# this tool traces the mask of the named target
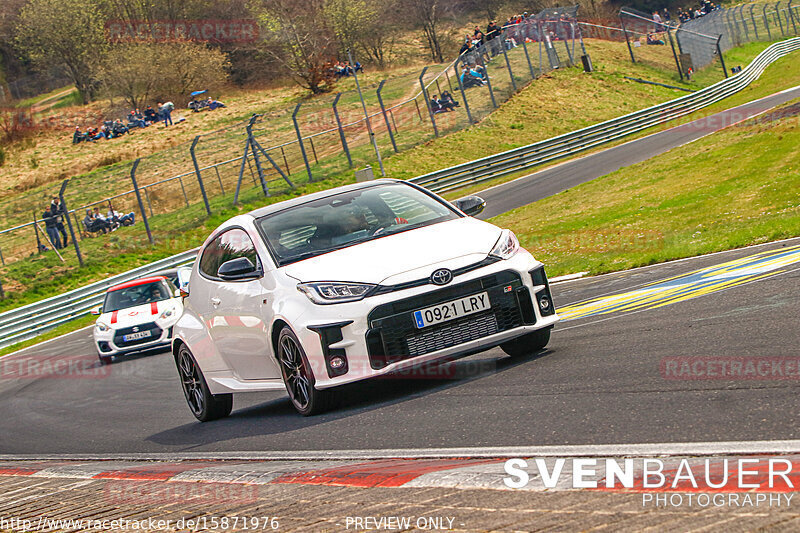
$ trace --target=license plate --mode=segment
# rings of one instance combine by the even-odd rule
[[[136,340],[149,337],[152,335],[151,331],[147,330],[148,331],[143,331],[126,335],[123,335],[123,341],[129,341]]]
[[[483,311],[491,307],[487,291],[455,300],[439,304],[431,307],[415,311],[413,314],[417,329],[440,323]]]

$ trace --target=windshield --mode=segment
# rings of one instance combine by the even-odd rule
[[[106,313],[137,306],[154,302],[171,299],[171,292],[166,282],[162,281],[153,282],[134,286],[110,292],[106,294],[102,312]]]
[[[279,266],[392,234],[458,218],[458,214],[445,204],[411,186],[398,183],[378,186],[345,192],[296,206],[261,218],[257,222]]]

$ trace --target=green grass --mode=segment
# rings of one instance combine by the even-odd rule
[[[57,337],[86,327],[94,323],[95,317],[91,315],[84,315],[69,322],[61,325],[47,332],[40,335],[35,338],[24,341],[5,348],[0,349],[0,357],[10,354],[17,351]]]
[[[597,274],[724,250],[800,235],[800,135],[797,116],[770,123],[753,123],[732,127],[651,159],[494,218],[491,222],[516,231],[522,244],[547,265],[549,274],[556,275],[586,271]]]

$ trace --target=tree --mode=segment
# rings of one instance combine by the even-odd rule
[[[18,48],[37,64],[44,67],[64,65],[69,73],[84,103],[88,103],[95,95],[98,84],[94,76],[95,65],[103,58],[107,49],[107,44],[104,38],[104,15],[94,0],[31,0],[21,11],[16,29],[16,43]]]
[[[433,60],[440,63],[444,61],[441,44],[440,27],[441,19],[445,12],[449,11],[452,3],[450,0],[407,0],[407,15],[412,23],[421,27],[426,39]]]
[[[141,108],[155,100],[177,100],[186,97],[190,91],[200,89],[214,89],[226,80],[229,65],[226,55],[222,52],[199,43],[187,42],[177,43],[153,43],[123,44],[115,45],[98,71],[98,76],[111,94],[122,96],[130,108]]]
[[[392,0],[325,0],[324,11],[327,22],[336,36],[341,50],[351,49],[360,51],[370,60],[382,68],[386,66],[387,56],[395,37],[396,27],[394,23],[396,2]]]
[[[324,0],[253,0],[250,5],[251,10],[258,19],[266,42],[265,51],[295,79],[298,84],[316,94],[329,90],[333,83],[332,60],[336,53],[335,36],[326,23],[324,17]]]

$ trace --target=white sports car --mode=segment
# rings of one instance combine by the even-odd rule
[[[325,191],[274,204],[228,220],[207,239],[192,270],[184,312],[175,327],[173,353],[190,410],[202,422],[230,414],[233,393],[286,389],[296,410],[306,416],[329,408],[332,387],[422,364],[468,355],[497,346],[513,356],[537,352],[549,342],[550,330],[557,320],[543,266],[521,247],[513,233],[471,217],[484,209],[485,201],[473,196],[451,203],[416,185],[394,180],[378,180]]]
[[[92,312],[99,315],[93,330],[93,335],[100,361],[104,364],[110,363],[115,356],[167,346],[171,344],[173,327],[183,310],[182,302],[176,290],[164,276],[154,276],[139,279],[114,286],[108,289],[102,307]]]

